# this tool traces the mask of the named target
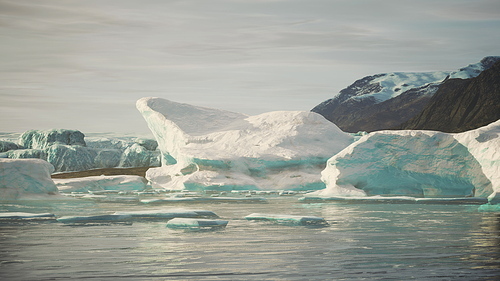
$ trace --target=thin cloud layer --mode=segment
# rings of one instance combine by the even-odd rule
[[[478,61],[486,55],[499,55],[500,5],[497,1],[482,0],[476,1],[416,1],[396,0],[380,1],[366,0],[256,1],[252,0],[134,1],[129,0],[99,1],[28,0],[24,1],[0,0],[0,52],[2,60],[0,67],[0,131],[23,131],[28,129],[69,128],[90,132],[108,131],[148,133],[147,127],[133,105],[142,96],[157,96],[177,101],[253,114],[274,110],[308,110],[363,76],[388,71],[419,71],[452,70]]]

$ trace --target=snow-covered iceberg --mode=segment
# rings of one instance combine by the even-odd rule
[[[143,177],[132,175],[127,175],[105,176],[92,176],[79,178],[57,179],[53,179],[59,191],[68,193],[69,192],[85,192],[90,191],[113,190],[127,191],[140,190],[145,190],[147,182]]]
[[[115,212],[114,215],[126,215],[136,219],[145,220],[157,219],[166,220],[176,218],[216,218],[220,217],[213,212],[205,210],[197,210],[175,209],[167,209],[165,210],[153,210],[131,211],[123,211]]]
[[[162,167],[148,170],[147,177],[155,188],[198,190],[273,189],[320,189],[324,187],[319,175],[327,159],[349,145],[353,140],[352,136],[343,132],[335,125],[316,113],[303,111],[286,111],[270,112],[255,116],[248,116],[237,113],[182,104],[159,98],[143,98],[137,101],[137,108],[142,114],[155,137],[162,155]]]
[[[54,171],[54,167],[46,161],[39,159],[14,159],[0,158],[0,200],[16,199],[20,198],[31,197],[34,195],[46,195],[58,193],[58,190],[51,178],[50,174]]]
[[[192,231],[211,230],[215,230],[225,228],[229,222],[227,220],[211,219],[205,219],[183,218],[174,218],[168,222],[166,226],[171,229],[179,229]]]
[[[493,196],[500,192],[500,120],[486,126],[463,133],[451,134],[432,131],[411,130],[395,131],[381,131],[367,134],[328,160],[326,169],[322,172],[322,178],[328,188],[309,195],[326,197],[343,196],[399,195],[422,197],[464,197],[469,196],[482,197]]]

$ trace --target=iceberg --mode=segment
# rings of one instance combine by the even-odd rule
[[[44,150],[36,149],[19,149],[17,150],[11,150],[7,152],[6,153],[8,158],[13,159],[24,159],[35,158],[40,159],[47,160],[47,154]]]
[[[53,180],[59,191],[67,193],[72,192],[76,192],[99,191],[104,190],[108,191],[112,190],[127,191],[142,190],[146,189],[147,182],[145,178],[133,175],[126,175],[106,176],[103,175],[99,176],[94,176],[78,178],[60,179],[53,179]]]
[[[108,215],[101,215],[79,216],[65,216],[57,218],[57,221],[66,224],[75,224],[98,223],[121,222],[129,222],[132,216],[124,215],[106,214]]]
[[[19,149],[19,146],[15,143],[8,141],[6,141],[0,140],[0,152],[6,152],[11,150],[15,150]]]
[[[79,131],[75,130],[57,129],[50,130],[43,131],[39,130],[32,130],[24,132],[19,138],[19,144],[25,148],[38,149],[44,149],[49,147],[55,144],[68,145],[75,145],[86,146],[84,139],[85,135]]]
[[[47,155],[47,161],[52,164],[57,172],[74,171],[80,171],[92,169],[95,167],[94,160],[97,154],[97,152],[93,149],[78,145],[68,145],[54,144],[46,149]]]
[[[84,133],[75,130],[54,129],[45,131],[33,130],[27,131],[18,138],[19,145],[7,140],[0,140],[0,158],[21,159],[34,158],[46,160],[54,166],[56,172],[63,172],[82,171],[92,169],[122,167],[139,167],[160,166],[160,151],[156,150],[157,143],[154,139],[125,137],[115,138],[100,138],[92,137],[86,142]]]
[[[162,219],[185,218],[216,218],[220,217],[211,211],[201,210],[170,209],[172,210],[160,210],[126,211],[121,211],[113,213],[116,215],[125,215],[130,216],[135,219],[147,220],[156,219]]]
[[[0,158],[0,200],[19,199],[26,197],[28,198],[33,195],[52,195],[58,193],[58,190],[50,175],[54,171],[54,167],[51,164],[44,160],[38,159],[16,159]]]
[[[166,226],[171,229],[178,229],[194,231],[207,230],[215,230],[227,227],[228,221],[224,220],[203,219],[185,218],[174,218],[168,222]]]
[[[451,134],[434,131],[415,130],[389,131],[380,131],[367,134],[328,160],[326,168],[322,171],[322,178],[327,187],[323,190],[311,193],[307,196],[334,197],[341,197],[350,196],[359,197],[379,195],[386,196],[439,197],[480,197],[485,198],[490,195],[491,200],[500,190],[500,120],[483,127],[463,133]]]
[[[142,203],[149,204],[187,203],[265,203],[269,202],[264,198],[260,197],[198,197],[178,198],[172,197],[174,198],[165,198],[145,199],[141,200]]]
[[[97,168],[109,168],[118,167],[120,163],[120,160],[122,156],[122,152],[120,150],[116,149],[103,149],[97,151],[97,155],[94,159],[94,167]]]
[[[0,214],[0,221],[9,220],[55,220],[55,215],[51,213],[37,213],[17,212],[3,212],[1,213]]]
[[[302,111],[282,111],[266,113],[255,116],[247,116],[243,114],[177,103],[159,98],[143,98],[137,101],[137,107],[143,116],[156,139],[161,153],[161,167],[149,169],[146,176],[154,188],[163,188],[173,190],[215,190],[284,189],[309,189],[317,190],[325,187],[321,181],[319,174],[328,158],[352,143],[354,137],[343,132],[336,126],[317,113]]]
[[[246,220],[259,221],[266,221],[274,223],[287,225],[308,226],[327,226],[329,225],[324,218],[313,216],[288,215],[278,214],[267,214],[253,213],[245,217]]]
[[[160,166],[160,152],[153,150],[149,150],[145,147],[139,144],[135,143],[125,149],[122,155],[118,167],[139,167]]]
[[[389,197],[377,195],[376,196],[358,197],[343,196],[323,197],[306,196],[299,199],[299,202],[309,203],[324,202],[351,203],[360,204],[422,204],[457,205],[481,205],[488,202],[488,198],[474,197],[443,198],[418,198],[406,196],[391,196]]]

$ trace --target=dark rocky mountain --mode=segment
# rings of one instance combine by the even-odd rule
[[[399,129],[417,129],[434,130],[453,133],[462,132],[483,126],[500,119],[500,62],[497,62],[490,68],[484,71],[475,78],[467,79],[449,79],[442,83],[439,89],[420,113],[410,120],[397,127]]]
[[[481,62],[467,66],[457,71],[451,72],[405,73],[400,72],[372,75],[358,80],[348,87],[340,91],[338,95],[314,107],[312,111],[320,114],[347,132],[372,131],[396,128],[419,114],[430,101],[432,96],[437,92],[444,80],[452,78],[459,78],[464,79],[475,77],[495,63],[500,61],[500,57],[485,57]]]

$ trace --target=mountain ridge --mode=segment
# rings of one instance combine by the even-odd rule
[[[414,117],[422,111],[443,82],[449,79],[469,79],[477,76],[483,71],[487,69],[500,60],[500,56],[489,56],[482,59],[479,63],[471,64],[456,71],[418,72],[397,72],[377,74],[361,78],[346,88],[340,91],[338,95],[315,106],[311,111],[321,114],[344,131],[354,133],[360,131],[374,131],[395,128]]]

